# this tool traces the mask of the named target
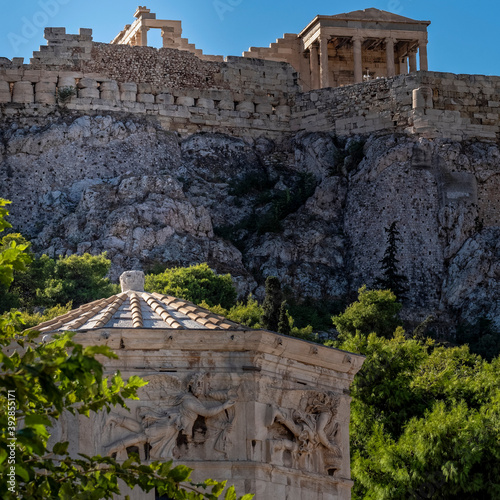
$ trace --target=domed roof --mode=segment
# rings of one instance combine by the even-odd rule
[[[157,293],[144,292],[144,274],[139,271],[128,271],[120,277],[122,292],[105,299],[100,299],[82,306],[52,320],[42,323],[33,328],[43,333],[67,331],[83,331],[104,328],[170,329],[182,329],[241,330],[245,328],[188,301]]]

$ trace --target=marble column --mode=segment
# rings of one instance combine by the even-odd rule
[[[320,79],[319,56],[319,52],[317,43],[310,46],[310,63],[311,85],[311,89],[316,89],[320,87]]]
[[[353,42],[354,64],[354,83],[363,83],[362,53],[362,46],[363,38],[358,36],[352,37]]]
[[[409,69],[410,73],[418,71],[417,70],[417,54],[416,50],[413,50],[409,52]]]
[[[396,73],[395,66],[395,55],[394,48],[395,42],[393,38],[385,38],[386,45],[386,49],[387,69],[387,78],[394,77]]]
[[[320,84],[321,88],[325,88],[330,86],[329,77],[328,51],[328,37],[324,35],[320,35],[319,43],[320,59]]]
[[[423,71],[428,71],[428,67],[427,46],[427,40],[426,40],[419,42],[419,48],[420,66],[420,70]]]
[[[137,41],[137,45],[142,46],[147,46],[148,44],[148,40],[147,33],[150,29],[145,26],[142,26],[138,29],[136,37]]]
[[[172,37],[172,32],[168,30],[162,28],[161,30],[162,44],[163,48],[168,48],[173,46],[174,42],[174,41]]]

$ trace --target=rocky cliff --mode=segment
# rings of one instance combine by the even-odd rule
[[[197,134],[182,138],[175,133],[164,131],[152,120],[130,115],[87,116],[61,111],[42,118],[4,119],[0,135],[0,196],[12,200],[11,219],[16,229],[32,240],[36,250],[51,255],[107,251],[113,263],[112,274],[115,279],[123,270],[147,268],[154,264],[183,265],[206,261],[220,272],[231,272],[242,297],[250,292],[261,294],[263,277],[276,275],[299,296],[333,300],[345,297],[364,283],[370,286],[380,274],[380,261],[386,247],[385,227],[397,220],[401,238],[399,246],[400,271],[412,284],[405,310],[406,318],[419,322],[432,312],[447,321],[457,315],[470,322],[484,315],[500,324],[500,204],[496,195],[500,186],[500,149],[495,143],[463,142],[398,135],[374,135],[341,140],[328,133],[301,133],[276,142],[265,138],[247,139],[218,134]]]

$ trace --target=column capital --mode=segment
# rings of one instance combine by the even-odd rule
[[[355,42],[362,42],[366,39],[365,38],[359,35],[356,35],[352,36],[352,41]]]
[[[384,39],[386,43],[396,43],[397,39],[393,37],[389,36],[391,37],[385,37]]]

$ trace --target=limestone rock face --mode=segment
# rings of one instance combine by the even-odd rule
[[[0,145],[0,172],[1,196],[10,200],[13,226],[32,240],[36,251],[56,255],[107,251],[112,261],[112,278],[127,269],[145,269],[152,264],[185,265],[206,261],[220,272],[232,272],[241,297],[253,291],[259,298],[266,275],[276,275],[299,296],[320,299],[341,299],[365,284],[371,287],[381,272],[380,262],[386,247],[386,227],[396,220],[401,239],[398,245],[399,271],[408,277],[411,286],[404,314],[408,320],[420,321],[432,313],[446,319],[457,314],[469,322],[481,315],[500,322],[498,254],[500,223],[500,150],[494,143],[461,143],[390,135],[350,138],[347,142],[325,133],[302,133],[277,143],[265,137],[245,140],[221,134],[196,134],[183,139],[160,128],[155,122],[120,115],[106,116],[50,115],[38,123],[36,117],[3,123]],[[274,220],[271,228],[261,224],[266,218]],[[304,198],[305,183],[313,183]]]
[[[443,283],[442,300],[442,309],[448,309],[452,308],[461,312],[461,316],[469,322],[474,322],[480,317],[488,317],[493,320],[496,328],[500,327],[500,269],[500,228],[488,228],[468,239],[451,261],[448,270],[447,276]]]

